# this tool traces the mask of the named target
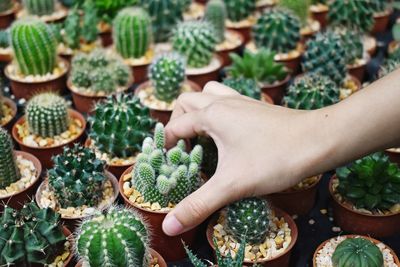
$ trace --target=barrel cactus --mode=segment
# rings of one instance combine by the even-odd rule
[[[340,36],[342,45],[343,49],[344,47],[346,64],[351,65],[355,64],[358,60],[363,59],[364,55],[364,47],[363,42],[362,35],[359,31],[355,30],[348,29],[343,27],[337,27],[333,29],[333,31]]]
[[[10,46],[10,34],[8,30],[0,30],[0,48],[6,49],[7,48]]]
[[[20,177],[20,173],[17,167],[13,150],[13,144],[12,140],[10,136],[4,128],[0,128],[0,188],[3,189],[10,185],[12,183],[16,182]]]
[[[212,24],[215,30],[215,36],[217,40],[218,44],[224,42],[225,38],[225,23],[227,15],[226,7],[223,1],[224,0],[212,0],[207,3],[205,11],[204,18]]]
[[[0,9],[2,12],[10,10],[13,6],[14,5],[14,1],[12,0],[2,0],[0,3]]]
[[[227,78],[223,80],[223,84],[237,91],[241,94],[250,97],[254,99],[259,100],[261,99],[261,90],[256,81],[255,80],[241,77],[239,78]]]
[[[256,1],[254,0],[224,0],[227,10],[228,19],[233,22],[238,22],[247,19],[255,12],[256,8]]]
[[[55,0],[23,0],[23,5],[24,7],[30,15],[42,16],[47,15],[54,13],[55,9]]]
[[[372,7],[374,14],[384,12],[387,10],[388,6],[388,1],[386,0],[370,0],[370,3]]]
[[[279,6],[283,7],[290,10],[296,14],[299,18],[301,22],[302,26],[308,25],[307,24],[307,22],[309,18],[309,9],[312,1],[308,0],[304,0],[300,1],[296,0],[280,0],[279,2]]]

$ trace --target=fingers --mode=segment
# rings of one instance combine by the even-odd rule
[[[211,95],[203,94],[199,92],[191,92],[189,93],[185,93],[181,94],[177,100],[173,111],[170,120],[173,120],[178,117],[185,113],[203,108],[207,106],[212,103],[215,99],[215,97]]]
[[[203,93],[215,95],[225,96],[229,95],[230,96],[239,95],[239,93],[235,90],[234,90],[227,86],[223,84],[213,81],[211,81],[206,84],[203,89]]]

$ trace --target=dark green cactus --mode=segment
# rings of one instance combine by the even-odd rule
[[[10,10],[13,6],[14,5],[14,1],[12,0],[2,0],[0,3],[0,10],[3,12]]]
[[[386,0],[370,0],[370,3],[372,7],[374,14],[386,11],[388,7],[388,1]]]
[[[21,210],[15,210],[6,206],[1,214],[0,223],[0,249],[2,252],[0,256],[0,266],[16,266],[20,267],[43,266],[53,263],[56,257],[64,253],[64,247],[67,240],[62,231],[59,215],[54,213],[51,209],[39,209],[33,201],[25,204]]]
[[[353,30],[342,27],[336,27],[332,30],[341,37],[342,47],[344,48],[345,52],[345,56],[346,64],[348,65],[352,65],[356,63],[356,61],[364,58],[364,47],[363,43],[362,34],[356,30]]]
[[[196,143],[203,147],[203,157],[204,159],[202,165],[202,170],[205,174],[208,177],[212,177],[214,174],[216,170],[218,162],[218,150],[216,145],[214,141],[211,137],[201,136],[199,136]]]
[[[81,35],[83,39],[86,43],[91,43],[96,41],[98,37],[98,28],[97,28],[99,21],[98,11],[96,7],[95,6],[94,0],[85,0],[85,1],[82,8],[83,14],[83,19],[81,29]]]
[[[212,24],[215,30],[216,38],[218,43],[220,43],[224,42],[225,38],[225,23],[227,15],[226,7],[223,1],[224,0],[212,0],[207,3],[205,11],[204,18]]]
[[[99,17],[105,22],[109,24],[111,24],[113,20],[120,10],[124,9],[126,7],[130,7],[138,4],[138,0],[94,0],[95,6],[98,12]]]
[[[94,110],[94,115],[89,118],[91,129],[89,136],[94,142],[96,148],[112,157],[126,158],[132,156],[140,152],[143,140],[150,135],[154,125],[154,121],[150,117],[150,113],[148,108],[141,105],[139,99],[123,94],[119,94],[115,96],[110,96],[104,101],[97,104]]]
[[[38,16],[49,15],[55,12],[55,0],[23,0],[23,5],[24,7],[30,15],[34,15]]]
[[[0,48],[4,48],[4,49],[9,47],[10,45],[10,34],[8,30],[0,30]]]
[[[4,128],[0,128],[0,188],[3,189],[20,179],[20,174],[16,164],[13,149],[13,144],[12,140],[10,136]]]
[[[400,58],[398,59],[387,59],[381,67],[378,73],[378,77],[381,78],[396,70],[400,68]]]
[[[239,92],[240,94],[259,100],[261,99],[261,90],[256,81],[252,79],[245,78],[239,77],[241,78],[227,78],[223,80],[223,84]]]
[[[357,237],[355,238],[347,238],[338,245],[335,250],[332,256],[332,262],[334,267],[346,267],[350,266],[365,267],[380,267],[384,266],[384,262],[383,255],[378,246],[369,240],[361,237]]]
[[[224,0],[226,6],[228,18],[233,22],[238,22],[246,19],[250,17],[256,9],[256,1],[254,0]]]
[[[296,14],[300,19],[303,26],[307,25],[307,21],[309,18],[309,9],[311,4],[311,0],[300,0],[302,1],[296,0],[279,0],[279,6],[283,7],[290,10]]]
[[[70,10],[68,15],[64,23],[65,39],[64,37],[65,43],[66,45],[72,49],[78,49],[80,46],[80,16],[78,8],[74,8]]]
[[[104,215],[100,214],[81,223],[80,229],[77,234],[76,250],[80,258],[91,267],[100,267],[105,266],[114,267],[134,267],[132,266],[142,267],[149,266],[149,236],[147,228],[140,216],[133,211],[125,208],[113,206],[106,211]]]

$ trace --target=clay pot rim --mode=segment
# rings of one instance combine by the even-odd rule
[[[15,102],[9,98],[7,97],[2,97],[2,99],[3,103],[10,107],[12,111],[12,116],[8,121],[1,125],[3,127],[12,122],[15,117],[16,117],[17,113],[17,107]]]
[[[388,148],[390,149],[386,149],[385,151],[390,153],[399,154],[400,154],[400,151],[396,150],[393,150],[396,148]]]
[[[284,79],[273,84],[269,84],[261,83],[261,88],[264,89],[269,89],[282,86],[283,85],[289,82],[289,81],[291,77],[291,73],[289,71],[288,73]]]
[[[75,142],[85,134],[86,125],[87,123],[85,119],[82,114],[81,114],[77,111],[73,109],[68,109],[68,114],[69,114],[71,118],[75,118],[82,122],[82,130],[80,134],[75,137],[75,138],[64,144],[56,145],[58,146],[46,147],[35,147],[27,145],[22,141],[18,133],[17,127],[15,126],[20,125],[26,120],[26,115],[25,115],[18,119],[16,123],[13,125],[12,130],[12,134],[13,138],[18,144],[22,146],[29,147],[30,149],[39,150],[46,150],[58,148],[63,147],[67,145]]]
[[[236,30],[251,29],[254,25],[256,23],[256,19],[253,21],[252,17],[255,17],[252,15],[245,19],[238,22],[235,22],[231,21],[228,19],[226,20],[230,22],[230,25],[225,27],[227,28],[226,29],[232,30]],[[242,25],[240,26],[236,25],[232,25],[244,21],[248,21],[250,25]]]
[[[44,15],[49,17],[45,19],[42,18],[43,16],[32,15],[28,13],[26,9],[23,7],[18,11],[16,15],[16,19],[19,19],[23,17],[24,16],[33,16],[40,19],[41,20],[46,23],[49,23],[61,21],[65,19],[68,15],[68,8],[67,8],[60,4],[58,6],[57,4],[53,7],[55,8],[53,13],[49,15]],[[59,17],[54,17],[54,13],[59,12],[63,11],[62,12],[64,13],[58,16]]]
[[[243,35],[238,32],[234,30],[229,29],[225,29],[225,32],[227,32],[232,35],[235,35],[239,40],[240,38],[240,42],[239,44],[235,46],[230,48],[220,49],[221,50],[216,49],[216,53],[226,52],[233,51],[237,49],[243,45],[244,43],[244,39]]]
[[[363,56],[362,60],[364,60],[364,62],[363,63],[358,65],[354,65],[346,64],[347,69],[351,70],[354,69],[362,68],[364,67],[370,62],[371,58],[368,53],[367,54]]]
[[[393,9],[389,7],[387,7],[384,11],[376,13],[373,14],[373,18],[376,19],[380,19],[385,17],[389,17],[393,11]]]
[[[77,87],[72,83],[71,78],[70,76],[67,81],[67,87],[71,93],[81,96],[89,98],[94,98],[96,99],[105,98],[111,95],[122,93],[126,92],[129,88],[133,81],[133,79],[131,78],[126,86],[119,87],[120,90],[117,90],[108,94],[102,95],[93,95],[82,92],[77,89],[79,87]]]
[[[14,4],[13,7],[8,10],[4,11],[5,12],[0,12],[0,17],[5,16],[7,16],[17,12],[20,7],[19,3],[15,1],[14,0]]]
[[[320,182],[323,176],[323,174],[319,174],[321,175],[316,175],[317,179],[311,186],[304,188],[299,189],[301,190],[287,191],[282,191],[271,194],[273,195],[277,194],[282,195],[290,195],[294,193],[299,193],[303,192],[308,191],[316,187]]]
[[[317,3],[319,4],[314,4],[310,5],[310,11],[313,13],[319,14],[324,13],[328,13],[329,11],[329,6],[321,3]],[[314,10],[313,7],[317,7],[318,6],[323,6],[325,7],[324,10]]]
[[[215,52],[210,62],[207,66],[198,68],[193,68],[186,66],[185,73],[186,77],[193,76],[200,76],[209,74],[220,70],[223,66],[223,61],[222,57],[218,55],[216,51]],[[218,62],[219,63],[217,67],[214,68],[209,70],[208,72],[194,73],[188,73],[188,69],[192,70],[193,69],[199,69],[208,67],[215,58]]]

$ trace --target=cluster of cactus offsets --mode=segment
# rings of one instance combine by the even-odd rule
[[[0,9],[2,12],[10,10],[13,6],[14,2],[11,0],[2,0],[0,3]]]
[[[214,27],[215,31],[215,35],[218,43],[220,43],[224,42],[225,38],[225,23],[227,15],[226,7],[223,1],[224,0],[212,0],[207,3],[205,11],[204,18],[211,23]]]
[[[290,108],[296,109],[311,110],[317,109],[334,104],[339,102],[340,91],[336,84],[327,77],[314,74],[305,74],[305,75],[296,80],[295,83],[290,86],[288,90],[287,95],[284,99],[285,104]]]
[[[356,237],[354,238],[348,238],[341,242],[336,248],[332,256],[333,266],[342,267],[352,266],[373,267],[383,267],[384,263],[383,255],[378,246],[371,241],[361,237]]]
[[[145,138],[149,136],[155,124],[150,115],[149,109],[141,105],[138,98],[129,96],[124,94],[119,94],[115,96],[110,96],[102,102],[98,103],[95,107],[95,112],[93,116],[89,118],[91,129],[89,136],[93,140],[96,147],[102,152],[106,153],[112,157],[117,157],[126,158],[134,155],[140,151],[142,143]]]
[[[303,71],[306,72],[315,73],[322,76],[327,76],[339,86],[342,86],[347,74],[346,58],[345,57],[346,53],[343,46],[339,35],[338,35],[330,31],[322,34],[321,33],[317,34],[315,38],[307,42],[307,49],[304,54],[302,63]]]
[[[107,179],[105,172],[105,162],[96,158],[95,153],[89,149],[75,144],[73,148],[65,147],[63,153],[54,157],[54,167],[48,171],[48,179],[50,188],[55,195],[56,201],[61,208],[85,206],[93,207],[100,203],[103,196],[103,186]]]
[[[150,67],[149,76],[153,86],[154,86],[156,98],[162,101],[168,102],[172,102],[180,93],[182,85],[185,79],[185,66],[184,59],[179,54],[173,53],[165,54],[160,56],[154,60]]]
[[[174,50],[175,50],[184,56],[186,60],[186,64],[190,67],[196,68],[200,68],[208,65],[211,61],[213,57],[215,48],[217,41],[215,36],[215,32],[212,26],[209,22],[205,21],[188,21],[180,24],[176,30],[173,37],[172,41]]]
[[[303,1],[295,0],[280,0],[279,3],[280,6],[289,9],[295,13],[299,18],[300,19],[303,26],[305,26],[309,17],[309,8],[311,4],[311,0],[301,0]]]
[[[169,203],[176,204],[199,187],[200,183],[200,166],[203,155],[202,146],[196,145],[190,153],[185,152],[186,148],[184,140],[180,140],[176,146],[167,151],[164,150],[165,138],[164,126],[160,123],[155,126],[154,139],[150,138],[146,138],[143,143],[142,149],[142,153],[138,155],[136,165],[132,173],[132,182],[134,186],[142,195],[145,201],[153,203],[158,202],[162,207],[166,207]]]
[[[0,30],[0,48],[4,48],[4,49],[9,47],[10,45],[10,35],[8,30]]]
[[[374,11],[371,4],[371,1],[367,0],[336,0],[332,1],[329,1],[329,11],[328,15],[329,21],[332,26],[343,26],[349,28],[354,28],[361,31],[368,31],[372,28],[374,21],[373,15]]]
[[[266,48],[278,53],[288,53],[296,48],[301,36],[300,33],[300,20],[295,14],[288,10],[279,8],[275,8],[267,12],[264,12],[253,27],[252,31],[253,33],[255,43],[258,48]]]
[[[124,58],[139,58],[145,55],[151,46],[152,40],[151,19],[147,12],[141,8],[126,8],[119,12],[113,23],[113,38],[117,52]]]
[[[396,70],[400,68],[400,59],[387,59],[381,67],[378,73],[378,77],[381,78]]]
[[[355,64],[357,60],[362,59],[363,59],[364,47],[362,38],[362,34],[358,31],[357,30],[353,30],[342,27],[336,27],[332,30],[341,37],[342,46],[345,50],[345,54],[346,64],[351,65]]]
[[[2,252],[0,256],[0,266],[44,266],[53,263],[56,257],[64,253],[64,248],[67,240],[62,231],[59,215],[50,209],[40,209],[33,201],[25,204],[21,210],[15,210],[6,206],[0,217],[0,249]]]
[[[56,66],[56,40],[52,32],[46,24],[38,19],[32,18],[25,18],[14,22],[11,28],[11,45],[13,49],[15,58],[18,64],[19,70],[23,75],[44,75],[50,73],[52,73]]]
[[[55,12],[55,0],[23,0],[23,5],[24,7],[30,15],[34,15],[38,16],[49,15]]]
[[[254,0],[224,0],[226,7],[227,11],[228,19],[233,22],[238,22],[246,19],[250,17],[256,9],[256,1]]]
[[[132,210],[124,208],[112,206],[103,214],[99,214],[88,220],[82,222],[76,244],[76,250],[83,261],[93,267],[100,267],[105,266],[114,267],[129,267],[133,266],[142,267],[149,266],[149,250],[148,252],[149,236],[148,231],[146,226],[138,215]]]
[[[261,99],[261,90],[256,81],[255,80],[241,77],[239,78],[227,78],[223,80],[223,84],[237,91],[241,94],[250,97],[254,99],[259,100]]]
[[[253,244],[259,244],[264,242],[269,230],[269,218],[271,211],[269,204],[266,200],[259,198],[247,198],[231,204],[226,208],[226,216],[225,220],[226,224],[226,228],[229,233],[239,241],[240,240],[245,239],[246,243]]]
[[[11,183],[15,182],[20,178],[20,174],[16,164],[13,149],[13,144],[12,140],[7,131],[0,127],[0,188],[5,188],[11,184]]]
[[[68,129],[69,125],[68,105],[64,98],[54,93],[48,92],[50,93],[42,93],[35,96],[31,98],[27,104],[26,109],[27,121],[30,132],[39,136],[44,137],[53,137],[60,134],[64,132]]]

